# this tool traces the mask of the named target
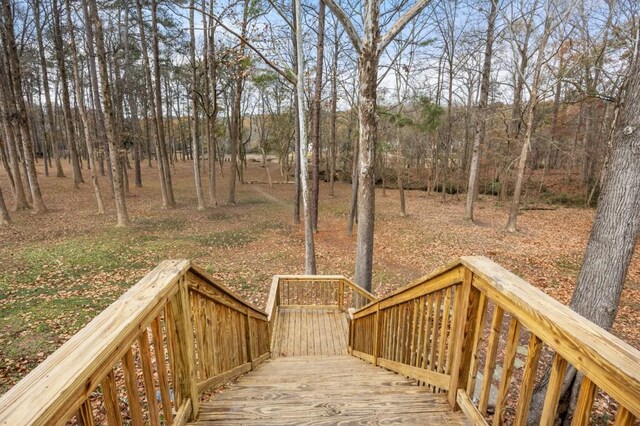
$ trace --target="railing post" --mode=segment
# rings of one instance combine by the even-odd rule
[[[340,279],[338,286],[338,306],[340,310],[344,310],[344,281]]]
[[[376,308],[375,319],[374,331],[373,352],[373,356],[374,360],[373,365],[377,367],[377,364],[379,353],[380,336],[381,332],[380,327],[381,318],[380,313],[380,304],[378,303]]]
[[[252,348],[252,338],[251,333],[250,318],[249,309],[247,309],[245,316],[246,321],[245,324],[245,340],[247,355],[247,362],[251,363],[251,370],[253,370],[253,360],[254,358]]]
[[[465,389],[467,384],[471,362],[472,349],[475,321],[479,304],[480,295],[480,291],[472,286],[473,274],[471,270],[465,267],[463,281],[456,303],[454,313],[454,321],[452,325],[452,332],[454,333],[453,356],[450,387],[448,393],[448,401],[451,407],[455,410],[459,409],[456,401],[458,389]]]
[[[187,279],[184,276],[179,282],[179,291],[171,302],[175,327],[175,340],[174,344],[175,358],[175,386],[179,387],[180,393],[185,398],[190,398],[192,407],[190,419],[194,419],[197,415],[199,410],[199,395],[197,391],[196,372],[195,347],[188,291]]]

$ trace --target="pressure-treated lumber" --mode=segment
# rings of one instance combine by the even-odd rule
[[[271,359],[255,370],[243,376],[211,399],[202,403],[199,418],[190,425],[221,424],[268,425],[327,424],[409,424],[464,425],[469,424],[464,414],[452,412],[445,395],[430,393],[426,387],[416,386],[416,382],[349,356],[334,356],[308,357],[283,357]]]
[[[0,424],[5,425],[28,424],[51,424],[53,419],[69,418],[96,387],[100,381],[129,348],[138,337],[141,326],[146,326],[158,313],[163,301],[175,294],[178,289],[175,284],[181,276],[190,266],[190,262],[186,260],[172,260],[163,262],[104,311],[11,389],[0,400]]]

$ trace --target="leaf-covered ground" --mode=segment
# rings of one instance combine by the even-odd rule
[[[115,228],[114,205],[109,195],[104,198],[109,208],[107,215],[96,215],[92,187],[87,182],[78,190],[72,190],[71,178],[40,177],[49,213],[40,216],[24,212],[12,213],[13,227],[0,229],[0,393],[4,392],[164,258],[190,258],[258,306],[265,306],[271,275],[302,273],[304,252],[302,226],[292,224],[293,184],[276,184],[271,190],[267,184],[238,185],[238,205],[226,206],[227,185],[218,177],[218,195],[221,205],[197,212],[190,163],[177,162],[173,171],[177,208],[162,211],[156,169],[143,168],[143,188],[132,188],[127,200],[133,227],[126,229]],[[507,206],[497,206],[494,197],[484,197],[479,201],[476,226],[463,221],[464,200],[451,195],[444,203],[440,196],[412,190],[408,195],[408,217],[399,216],[397,191],[387,190],[386,197],[378,189],[377,196],[374,272],[374,292],[384,294],[462,255],[486,255],[564,303],[570,300],[594,213],[591,209],[564,208],[524,211],[519,218],[519,233],[512,235],[503,231],[507,218]],[[350,185],[336,184],[336,198],[328,197],[328,184],[322,184],[319,231],[316,238],[319,273],[353,275],[355,238],[346,236],[345,228],[349,205]],[[640,347],[640,262],[636,254],[631,266],[614,332],[635,347]],[[250,162],[247,180],[266,180],[266,170]],[[4,175],[0,175],[0,186],[8,188]],[[272,174],[277,177],[277,168],[274,164]]]

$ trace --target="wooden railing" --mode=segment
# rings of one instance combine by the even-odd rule
[[[267,315],[244,301],[227,288],[215,282],[187,260],[164,261],[37,367],[0,399],[0,425],[38,424],[42,425],[72,423],[89,426],[96,423],[144,425],[184,424],[198,413],[200,396],[207,390],[250,370],[270,356]]]
[[[273,328],[277,321],[279,307],[298,307],[302,306],[320,308],[335,308],[343,310],[353,309],[376,300],[374,296],[343,276],[337,275],[277,275],[273,277],[266,309],[269,321],[270,335],[274,335]]]
[[[583,375],[572,425],[586,425],[594,413],[593,400],[616,401],[608,411],[615,411],[615,425],[632,425],[640,415],[640,352],[577,314],[523,280],[484,257],[465,257],[355,312],[351,323],[350,348],[352,354],[370,362],[413,378],[437,392],[446,392],[452,408],[460,408],[476,424],[525,424],[528,420],[534,386],[545,371],[545,365],[552,365],[541,410],[538,414],[540,424],[553,425],[556,416],[563,380],[569,368],[574,368]]]

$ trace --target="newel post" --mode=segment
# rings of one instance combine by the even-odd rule
[[[469,269],[463,266],[463,281],[455,304],[453,328],[454,336],[452,369],[451,370],[451,380],[448,392],[448,401],[451,407],[455,410],[459,409],[456,402],[457,394],[457,390],[466,388],[470,370],[475,322],[479,305],[480,295],[480,291],[472,286],[473,277],[473,272]]]
[[[190,419],[194,419],[197,415],[199,410],[199,395],[197,389],[195,346],[193,327],[191,319],[191,310],[189,301],[188,284],[186,277],[182,277],[178,283],[179,287],[178,293],[172,298],[171,305],[173,315],[175,336],[174,347],[175,356],[176,382],[174,386],[178,387],[183,399],[190,398],[192,410],[191,411]]]

